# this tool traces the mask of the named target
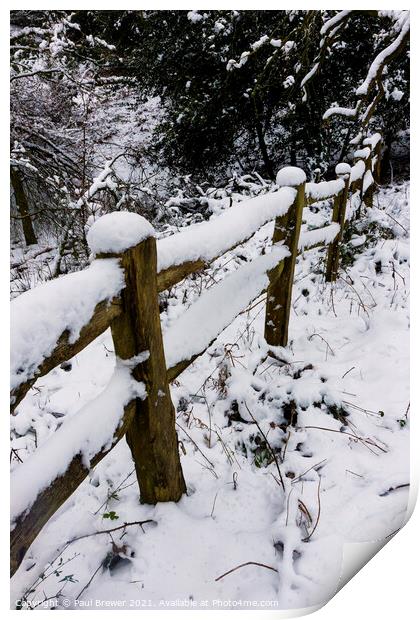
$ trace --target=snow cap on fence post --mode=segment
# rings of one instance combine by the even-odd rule
[[[339,177],[350,175],[351,171],[351,166],[348,164],[343,162],[336,165],[335,170],[336,175]]]
[[[128,249],[137,245],[146,239],[155,236],[155,231],[152,225],[143,217],[135,213],[122,211],[102,215],[98,220],[94,222],[87,234],[87,240],[90,250],[94,255],[105,254],[118,254],[122,253]]]
[[[286,166],[278,171],[276,178],[276,184],[282,187],[296,187],[306,182],[306,174],[301,168],[297,167],[290,166]]]

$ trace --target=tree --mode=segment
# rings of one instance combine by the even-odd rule
[[[273,178],[275,168],[285,162],[298,163],[309,169],[316,167],[327,168],[332,157],[344,156],[351,134],[346,124],[325,126],[325,111],[336,101],[349,101],[357,97],[355,85],[363,81],[380,45],[406,21],[401,12],[365,11],[200,11],[143,11],[135,24],[131,14],[129,70],[135,72],[140,88],[161,98],[165,115],[156,132],[156,156],[179,171],[215,177],[230,168],[256,169]],[[372,116],[383,109],[376,106],[380,100],[373,91],[381,85],[380,74],[361,97],[369,109],[365,118],[357,118],[364,128],[370,122],[380,126],[384,119]],[[137,31],[137,44],[133,39],[131,31]],[[404,34],[401,51],[409,37]],[[369,108],[371,95],[377,102]]]

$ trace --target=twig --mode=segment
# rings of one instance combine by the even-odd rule
[[[321,335],[317,333],[313,333],[308,339],[310,341],[314,336],[318,336],[327,346],[326,353],[326,360],[327,358],[328,351],[329,349],[333,357],[335,354],[333,350],[329,344]]]
[[[317,488],[318,508],[318,512],[316,521],[314,526],[311,532],[307,537],[303,539],[303,542],[308,542],[314,533],[318,525],[320,519],[321,509],[320,495],[321,477],[319,477],[318,490]]]
[[[112,492],[112,493],[107,492],[107,499],[101,505],[94,514],[94,515],[98,514],[101,509],[108,504],[109,500],[111,499],[113,495],[119,491],[124,483],[135,471],[135,469],[133,469],[121,482]]]
[[[381,497],[386,496],[390,493],[397,490],[410,487],[410,483],[406,483],[398,485],[391,487],[384,491],[379,494]]]
[[[372,440],[368,438],[364,438],[352,433],[335,429],[325,427],[311,426],[302,426],[301,429],[316,429],[326,431],[333,432],[349,436],[354,439],[360,441],[364,444],[372,445],[377,448],[381,450],[382,452],[387,453],[387,451]]]
[[[254,308],[265,301],[266,301],[266,296],[261,299],[253,304],[254,305],[249,306],[244,310],[239,313],[238,316],[249,312]]]
[[[263,437],[272,456],[274,460],[279,476],[280,481],[284,492],[285,491],[285,487],[283,479],[278,461],[277,457],[268,440],[266,435],[265,435],[257,421],[249,409],[246,402],[244,400],[244,404],[249,414],[255,423],[259,431]]]
[[[176,422],[176,426],[178,426],[187,436],[190,440],[196,447],[200,453],[210,465],[214,470],[214,465],[206,456],[199,447],[198,445],[187,432],[178,422]]]
[[[144,531],[142,526],[147,523],[157,523],[152,519],[147,519],[149,520],[130,522],[125,522],[123,525],[112,528],[106,530],[102,530],[94,532],[79,536],[67,541],[66,545],[88,537],[94,536],[102,534],[109,534],[116,531],[132,526],[137,525],[141,527],[143,531]]]
[[[354,369],[355,369],[355,366],[352,367],[347,371],[343,374],[342,378],[343,378]]]
[[[297,482],[302,478],[310,471],[314,468],[316,472],[317,470],[318,469],[315,469],[327,461],[327,459],[323,459],[323,460],[316,464],[312,466],[304,472],[297,477],[292,480],[291,484],[293,484]]]
[[[383,417],[383,415],[381,412],[377,412],[361,407],[358,406],[348,401],[342,401],[342,402],[350,407],[363,412],[367,414],[372,416]]]
[[[216,503],[216,501],[220,488],[216,493],[214,499],[212,509],[210,516],[211,517],[213,517],[215,507]]]
[[[278,573],[277,569],[273,567],[259,562],[250,561],[239,565],[231,569],[225,573],[216,578],[215,577],[215,581],[219,581],[220,580],[231,573],[241,568],[249,565],[253,565],[263,567]]]
[[[102,560],[98,567],[93,574],[87,583],[80,592],[77,596],[76,599],[80,599],[81,596],[85,590],[89,587],[93,580],[96,575],[100,569],[103,565],[103,564]]]
[[[392,216],[388,213],[385,210],[385,214],[391,219],[398,225],[408,234],[408,230],[399,222]]]

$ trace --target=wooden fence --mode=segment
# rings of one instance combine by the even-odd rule
[[[377,133],[364,141],[363,148],[354,154],[354,165],[340,164],[336,167],[337,180],[308,184],[302,169],[284,168],[277,176],[279,191],[245,201],[206,223],[192,226],[167,239],[157,241],[150,234],[134,247],[127,247],[119,254],[96,251],[96,261],[118,261],[124,275],[124,282],[118,294],[104,293],[74,340],[68,326],[43,354],[35,368],[22,358],[14,363],[17,378],[12,385],[11,399],[13,412],[37,379],[77,354],[110,326],[117,358],[129,367],[130,378],[145,389],[142,395],[127,396],[116,413],[110,436],[94,441],[101,418],[98,414],[113,406],[107,391],[72,417],[69,422],[83,421],[85,437],[91,448],[87,460],[81,446],[78,454],[71,453],[56,473],[50,469],[65,440],[66,423],[12,473],[11,488],[12,493],[11,572],[15,572],[38,533],[56,511],[125,434],[135,463],[142,502],[178,501],[186,489],[180,463],[174,409],[171,401],[169,384],[201,354],[248,304],[267,290],[265,337],[268,345],[287,346],[289,322],[296,257],[303,250],[326,245],[325,277],[328,282],[335,281],[338,273],[340,244],[347,221],[360,213],[362,202],[371,207],[375,182],[379,181],[381,138]],[[274,218],[275,222],[271,252],[242,267],[207,291],[162,335],[157,294],[177,284],[187,276],[208,267],[211,262],[250,238],[259,228]],[[332,222],[323,228],[301,232],[303,210],[307,205],[333,198]],[[209,308],[231,290],[237,291],[234,302],[219,305],[217,316],[207,329],[202,328],[209,320]],[[37,471],[38,484],[26,482]],[[71,274],[58,279],[62,282],[76,275]],[[187,342],[181,330],[187,325]],[[56,280],[36,288],[39,291]],[[12,326],[12,352],[15,333]],[[18,299],[25,304],[25,294]],[[73,294],[83,295],[83,289]]]

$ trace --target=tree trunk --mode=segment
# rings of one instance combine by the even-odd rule
[[[28,246],[33,244],[37,244],[37,240],[30,215],[28,201],[24,190],[22,178],[18,169],[11,167],[10,172],[11,181],[14,193],[16,204],[22,224],[25,243]]]
[[[267,146],[265,142],[263,126],[261,119],[261,105],[254,94],[253,98],[255,117],[255,127],[259,146],[265,168],[267,174],[271,180],[275,180],[275,175],[272,161],[268,153]]]

